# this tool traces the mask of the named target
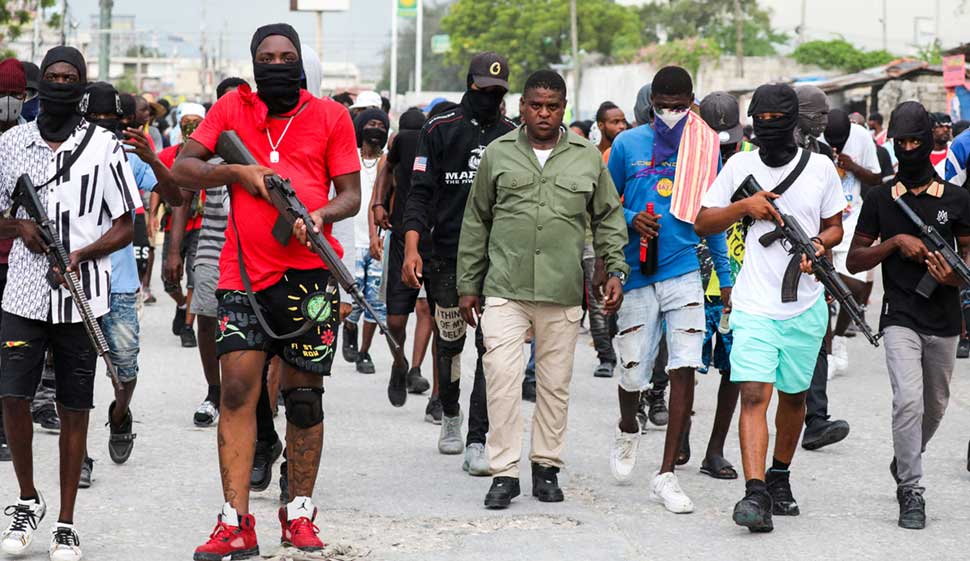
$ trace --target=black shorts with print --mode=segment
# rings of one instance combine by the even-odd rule
[[[262,314],[272,330],[280,335],[291,332],[303,326],[306,320],[316,318],[316,324],[303,334],[293,339],[279,340],[271,338],[261,326],[245,292],[234,290],[217,290],[219,329],[216,335],[218,355],[239,351],[257,350],[278,356],[287,364],[300,371],[326,376],[330,374],[335,349],[336,327],[339,314],[339,298],[337,287],[329,282],[332,275],[325,269],[290,270],[274,285],[254,294]]]

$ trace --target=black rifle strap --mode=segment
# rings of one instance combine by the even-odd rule
[[[256,299],[247,270],[245,266],[242,246],[238,228],[235,219],[235,215],[230,205],[230,217],[236,240],[240,276],[249,302],[260,325],[269,337],[278,340],[285,340],[297,338],[309,331],[318,320],[326,307],[320,308],[315,317],[306,320],[302,326],[295,330],[281,335],[276,333],[270,326],[263,315],[259,303]],[[232,199],[232,187],[227,185],[228,191]]]
[[[43,184],[35,186],[38,190],[61,178],[79,158],[84,149],[86,148],[95,132],[96,127],[93,123],[88,123],[86,131],[79,144],[53,176]]]

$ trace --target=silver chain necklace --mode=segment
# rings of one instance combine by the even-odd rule
[[[270,156],[270,163],[279,163],[280,159],[278,148],[286,134],[292,122],[296,115],[289,117],[282,133],[275,144],[273,142],[270,135],[269,128],[266,129],[266,134],[268,142],[271,148]]]

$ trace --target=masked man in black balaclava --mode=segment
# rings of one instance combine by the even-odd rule
[[[775,228],[779,215],[769,202],[770,198],[811,237],[819,255],[839,243],[842,237],[841,219],[845,201],[839,179],[831,160],[811,153],[800,173],[793,174],[803,154],[796,144],[794,133],[798,120],[798,96],[788,85],[764,85],[757,89],[748,108],[760,146],[757,152],[741,152],[730,158],[705,196],[694,227],[703,237],[724,230],[747,216],[754,220],[746,236],[744,269],[733,289],[731,324],[734,340],[731,352],[731,380],[741,385],[740,439],[747,494],[734,508],[733,521],[757,533],[773,530],[772,515],[794,516],[800,513],[789,482],[789,471],[805,417],[805,398],[828,321],[828,309],[821,284],[808,277],[800,279],[797,300],[783,303],[781,281],[791,257],[779,242],[765,247],[757,241]],[[775,445],[770,469],[766,470],[765,455],[768,449],[767,409],[774,390],[778,392]],[[765,191],[732,203],[737,188],[749,176],[753,176]],[[782,195],[770,192],[791,176],[793,180]],[[802,261],[803,276],[812,272],[807,258]]]
[[[50,559],[78,561],[83,557],[74,520],[77,493],[81,479],[98,360],[72,296],[47,260],[48,245],[23,207],[11,218],[0,218],[0,238],[14,239],[7,266],[0,337],[0,394],[3,398],[4,421],[20,496],[7,510],[13,521],[0,536],[0,548],[9,555],[26,554],[48,509],[33,476],[31,401],[41,377],[48,348],[53,356],[57,408],[60,420],[60,497],[56,521],[51,526]],[[8,130],[0,140],[0,208],[10,209],[17,180],[26,174],[33,181],[40,204],[57,224],[56,234],[69,253],[69,269],[78,275],[93,318],[106,322],[114,295],[109,295],[115,283],[110,255],[128,245],[132,238],[132,215],[140,201],[132,172],[117,137],[83,120],[79,106],[86,88],[86,64],[80,53],[72,47],[54,47],[44,57],[38,86],[42,112],[37,120]],[[130,433],[131,419],[126,406],[119,411]],[[112,440],[118,433],[119,423],[110,416]],[[114,360],[120,375],[124,371],[120,360]],[[107,411],[118,410],[112,402]]]
[[[929,114],[919,102],[910,101],[900,104],[891,114],[888,135],[893,140],[899,168],[893,184],[876,188],[865,199],[847,260],[847,268],[852,272],[870,270],[881,264],[885,294],[880,323],[893,395],[892,406],[893,458],[890,471],[897,485],[896,495],[899,505],[899,527],[921,530],[927,524],[922,484],[922,453],[941,422],[950,394],[949,388],[961,326],[959,287],[964,284],[938,252],[929,252],[919,237],[919,231],[900,206],[906,205],[925,223],[935,229],[951,247],[957,242],[959,254],[965,256],[970,248],[970,194],[964,188],[943,181],[935,174],[930,157],[933,146],[932,122]],[[917,289],[927,272],[937,284],[928,292]]]
[[[437,447],[441,454],[465,454],[464,469],[473,475],[489,475],[485,444],[488,427],[484,373],[481,359],[485,351],[480,329],[476,330],[478,360],[470,403],[467,441],[461,435],[463,415],[459,404],[460,356],[465,343],[466,327],[459,313],[459,300],[456,283],[457,250],[467,197],[486,146],[492,141],[514,129],[514,124],[499,113],[502,100],[508,89],[509,67],[506,58],[493,52],[485,52],[472,57],[467,78],[467,89],[460,106],[444,112],[429,120],[422,130],[411,179],[412,185],[404,215],[405,255],[402,271],[403,283],[415,289],[425,282],[437,325],[435,336],[439,374],[439,395],[443,411],[442,425]],[[429,238],[432,242],[434,258],[426,267],[419,252],[419,241]],[[404,390],[407,370],[392,369],[392,383]],[[403,404],[403,399],[392,399],[393,405]]]
[[[232,205],[219,278],[216,348],[222,365],[218,446],[225,503],[213,534],[194,554],[201,561],[257,555],[259,551],[249,499],[257,439],[256,413],[266,360],[278,356],[287,422],[288,473],[284,507],[279,510],[283,545],[314,552],[324,547],[313,521],[317,513],[311,499],[320,463],[323,439],[323,380],[330,372],[335,346],[339,298],[321,259],[306,248],[306,226],[318,230],[341,255],[342,247],[332,236],[332,223],[356,215],[360,205],[360,165],[354,128],[346,109],[332,100],[317,98],[301,87],[303,64],[299,37],[291,25],[277,24],[260,27],[253,36],[251,49],[257,93],[245,84],[220,98],[184,144],[172,169],[178,183],[196,190],[230,184]],[[288,245],[282,246],[272,234],[279,213],[268,201],[264,176],[276,174],[287,178],[313,218],[314,225],[297,224]],[[208,163],[223,132],[234,131],[256,159],[256,165],[219,165]],[[281,445],[271,451],[274,457],[281,453]],[[337,195],[329,196],[331,182]]]

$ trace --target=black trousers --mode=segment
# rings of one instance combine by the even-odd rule
[[[437,350],[436,360],[439,368],[439,393],[444,415],[454,417],[460,413],[460,361],[466,338],[466,327],[458,311],[458,296],[456,282],[456,263],[450,260],[432,259],[425,270],[429,306],[437,327],[434,334]],[[468,433],[465,445],[474,443],[485,444],[488,427],[488,420],[485,381],[482,359],[485,349],[480,324],[475,333],[477,356],[474,380],[468,411]]]
[[[811,384],[806,396],[806,415],[805,420],[806,434],[811,434],[812,430],[820,428],[829,418],[827,410],[828,406],[827,391],[828,367],[826,348],[824,342],[820,349],[815,367]]]

